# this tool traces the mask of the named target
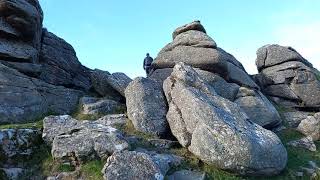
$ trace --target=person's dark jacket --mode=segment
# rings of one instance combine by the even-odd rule
[[[150,67],[153,61],[153,58],[149,56],[144,59],[143,68],[146,69],[146,67]]]

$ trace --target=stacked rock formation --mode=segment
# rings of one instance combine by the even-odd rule
[[[37,120],[47,114],[69,114],[77,108],[79,98],[90,91],[94,91],[101,96],[111,98],[123,102],[124,89],[131,79],[122,73],[115,73],[111,76],[108,72],[99,73],[103,71],[97,70],[93,71],[81,65],[72,46],[62,39],[51,33],[42,27],[43,13],[38,0],[5,0],[0,2],[0,103],[0,124],[21,123]],[[103,86],[96,83],[96,79],[105,79],[107,73],[108,82],[103,82]]]
[[[12,1],[1,1],[0,14],[0,85],[0,102],[0,123],[14,123],[30,121],[34,120],[49,112],[54,113],[71,113],[77,105],[78,99],[84,92],[90,88],[90,81],[87,77],[88,69],[82,66],[78,60],[72,47],[67,43],[61,39],[43,29],[42,28],[43,13],[37,0],[14,0]]]
[[[277,126],[281,121],[279,114],[270,102],[260,91],[258,86],[247,73],[240,62],[233,56],[217,46],[216,42],[206,34],[206,31],[199,21],[195,21],[191,23],[178,28],[173,33],[173,41],[164,47],[159,53],[153,64],[153,71],[149,77],[162,85],[162,82],[171,74],[173,65],[179,62],[183,62],[195,68],[199,75],[211,85],[215,88],[217,93],[221,96],[230,100],[236,103],[245,111],[252,121],[264,127],[269,128]]]
[[[319,109],[320,101],[320,89],[319,72],[304,58],[295,50],[290,47],[285,47],[273,44],[264,46],[258,49],[256,63],[259,73],[255,78],[258,83],[261,87],[266,95],[270,96],[276,103],[289,107],[293,107],[305,109],[311,109],[315,110]]]
[[[279,173],[285,168],[287,160],[287,153],[279,138],[272,132],[261,127],[273,128],[282,122],[276,109],[271,103],[260,91],[259,87],[246,72],[241,64],[232,55],[217,47],[216,43],[206,34],[204,28],[198,20],[178,28],[173,34],[174,40],[162,49],[152,65],[153,70],[148,78],[136,78],[126,88],[125,93],[128,116],[137,130],[158,135],[166,134],[171,131],[172,135],[185,147],[203,161],[211,165],[242,175],[274,175]]]

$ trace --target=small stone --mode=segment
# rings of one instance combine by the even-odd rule
[[[305,137],[301,139],[288,142],[287,144],[294,147],[298,147],[306,149],[310,151],[315,152],[316,150],[316,146],[313,141],[312,138],[313,137],[307,136],[309,137]]]

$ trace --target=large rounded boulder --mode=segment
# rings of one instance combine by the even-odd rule
[[[213,88],[204,81],[199,76],[191,67],[180,63],[175,66],[172,74],[164,81],[164,89],[169,105],[169,110],[167,115],[167,119],[173,134],[183,146],[187,147],[191,152],[207,163],[225,170],[244,175],[264,175],[268,176],[278,174],[285,168],[287,161],[287,153],[285,148],[276,134],[250,121],[248,117],[241,109],[238,105],[218,95]]]

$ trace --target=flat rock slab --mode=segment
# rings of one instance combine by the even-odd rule
[[[312,139],[313,138],[309,136],[307,137],[306,137],[296,140],[291,141],[287,143],[289,145],[294,147],[303,148],[308,150],[314,152],[317,150],[316,146]]]
[[[64,116],[50,116],[45,118],[44,121],[43,139],[48,144],[52,146],[52,156],[59,161],[66,162],[70,162],[76,165],[80,163],[98,158],[106,158],[114,152],[121,151],[128,148],[128,143],[122,135],[118,130],[105,124],[110,124],[109,118],[101,119],[97,121],[78,121],[67,115]]]
[[[125,109],[125,105],[118,102],[114,100],[103,98],[86,97],[82,97],[80,100],[80,104],[82,108],[81,114],[90,115],[97,115],[101,116],[109,114],[117,113],[124,109]]]
[[[180,163],[181,159],[169,154],[158,154],[154,152],[151,152],[141,149],[140,152],[136,151],[129,151],[117,152],[108,158],[107,162],[104,167],[102,171],[105,180],[138,180],[144,179],[153,180],[163,180],[165,175],[170,168]]]

